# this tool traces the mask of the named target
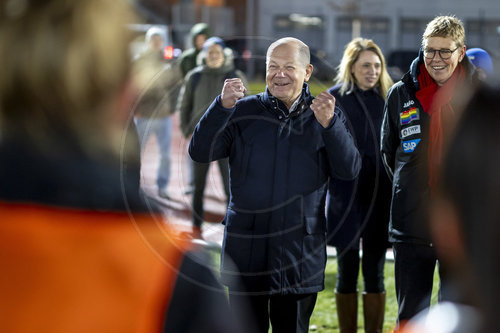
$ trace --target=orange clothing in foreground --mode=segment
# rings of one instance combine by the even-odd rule
[[[66,209],[35,205],[0,203],[0,332],[94,332],[161,332],[168,305],[182,259],[188,243],[175,237],[159,216]]]

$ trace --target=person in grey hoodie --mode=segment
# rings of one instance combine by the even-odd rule
[[[226,47],[222,39],[218,37],[211,37],[204,44],[199,60],[203,63],[187,73],[178,101],[178,108],[180,112],[180,126],[183,134],[188,140],[191,136],[195,127],[205,112],[205,111],[222,89],[225,79],[234,78],[239,78],[245,81],[246,79],[243,73],[235,68],[232,56],[232,51]],[[193,233],[193,238],[202,238],[201,231],[204,210],[203,207],[203,199],[206,182],[206,178],[209,167],[208,163],[199,163],[192,161],[194,180],[194,189],[192,199],[192,211]],[[218,163],[224,186],[226,197],[229,198],[228,162],[227,159],[221,159]]]
[[[193,25],[190,31],[189,36],[193,47],[184,50],[179,60],[179,67],[182,74],[183,79],[186,77],[187,73],[193,69],[197,66],[197,60],[199,55],[203,48],[204,43],[211,35],[209,27],[206,23],[201,22]],[[189,179],[188,184],[184,191],[184,194],[192,194],[194,189],[194,171],[190,162],[190,158],[188,156],[189,174]]]
[[[193,47],[187,49],[183,52],[179,61],[180,63],[180,68],[184,78],[188,72],[197,66],[196,60],[198,55],[203,48],[204,43],[210,36],[210,31],[208,25],[205,23],[197,23],[191,28],[190,33],[191,40]]]

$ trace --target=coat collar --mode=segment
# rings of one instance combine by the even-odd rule
[[[271,94],[267,86],[265,92],[261,93],[259,97],[261,101],[267,109],[277,113],[284,113],[288,115],[287,108],[283,102]],[[301,101],[296,109],[290,115],[291,118],[297,117],[308,108],[312,101],[314,97],[310,93],[308,84],[304,82],[301,97],[300,96]]]
[[[374,94],[382,96],[381,95],[378,86],[376,86],[372,88],[367,90],[363,90],[359,88],[356,84],[354,84],[352,89],[348,91],[347,91],[345,95],[349,95],[355,93],[362,95],[369,95]]]

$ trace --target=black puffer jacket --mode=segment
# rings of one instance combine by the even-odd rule
[[[428,183],[428,164],[427,154],[430,117],[424,110],[416,96],[419,87],[418,78],[420,65],[424,62],[422,50],[419,55],[412,63],[409,72],[404,75],[402,79],[391,87],[387,96],[381,132],[381,150],[383,162],[389,177],[393,179],[392,196],[389,229],[389,241],[394,242],[406,242],[432,245],[428,231],[427,208],[430,197],[430,189]],[[465,66],[467,80],[472,82],[475,69],[466,55],[461,63]]]

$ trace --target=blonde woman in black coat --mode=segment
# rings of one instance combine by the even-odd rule
[[[354,181],[332,178],[329,185],[328,216],[328,243],[337,248],[338,272],[336,290],[336,299],[340,330],[344,333],[357,331],[357,310],[358,294],[357,285],[360,262],[364,281],[363,306],[366,332],[381,332],[385,310],[384,266],[386,249],[388,245],[387,238],[388,219],[391,191],[390,181],[386,175],[379,153],[380,129],[383,115],[384,99],[388,90],[393,83],[387,72],[384,57],[379,47],[370,39],[356,38],[347,45],[335,80],[337,84],[329,90],[345,113],[349,126],[362,158],[362,167],[359,175]],[[358,252],[362,246],[362,259]]]

